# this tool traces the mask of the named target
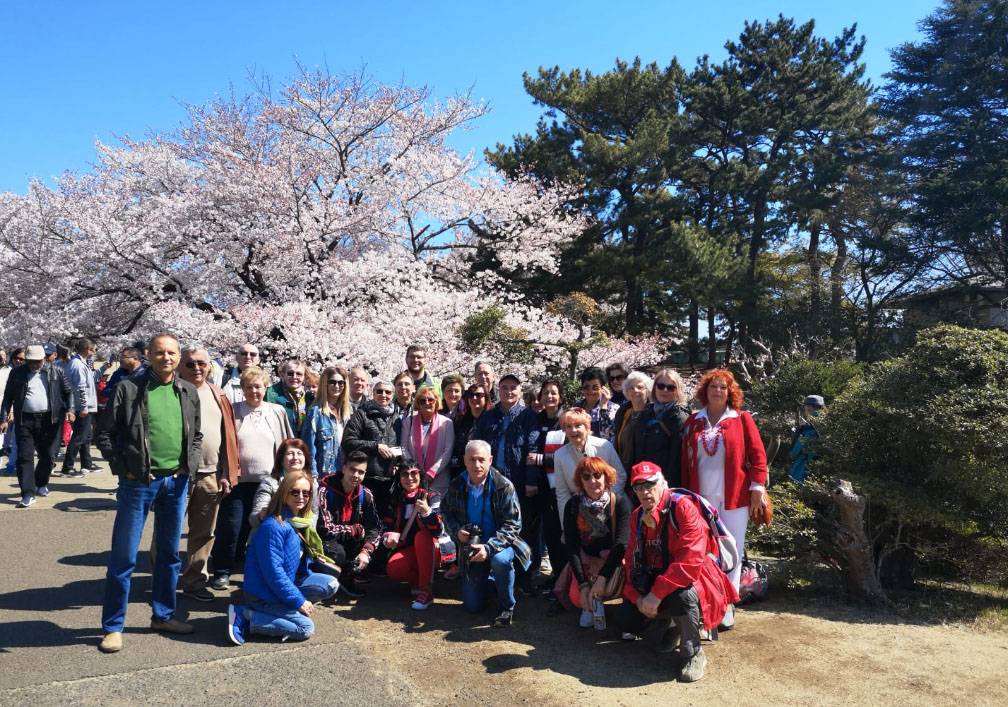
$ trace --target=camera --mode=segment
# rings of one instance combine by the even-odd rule
[[[655,580],[662,572],[658,569],[646,565],[634,567],[629,574],[629,579],[631,584],[638,593],[643,596],[649,594]]]
[[[479,550],[473,550],[471,546],[480,544],[483,532],[481,527],[474,523],[469,523],[461,528],[468,533],[469,537],[465,544],[465,552],[467,560],[471,559]]]

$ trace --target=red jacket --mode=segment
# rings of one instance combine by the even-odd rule
[[[766,454],[759,432],[751,415],[745,411],[740,411],[738,416],[725,419],[721,423],[725,456],[724,502],[726,510],[748,507],[750,503],[750,484],[754,482],[766,486],[767,482]],[[682,486],[696,493],[700,493],[697,451],[699,438],[703,433],[707,424],[694,413],[684,423],[681,470],[682,468]],[[748,470],[745,464],[748,457]]]
[[[717,544],[694,501],[681,495],[673,510],[678,528],[671,521],[667,521],[667,541],[669,565],[655,580],[650,591],[659,599],[663,599],[677,589],[687,587],[692,584],[697,593],[705,627],[711,629],[720,623],[729,604],[738,601],[739,597],[729,578],[715,563],[708,553],[718,554]],[[640,522],[642,507],[636,508],[630,517],[630,537],[624,556],[624,571],[627,577],[622,592],[623,599],[636,603],[639,595],[629,580],[629,574],[635,565],[635,553],[638,541],[638,527],[645,543],[644,558],[649,566],[660,568],[662,557],[659,533],[663,533],[661,515],[671,501],[671,494],[667,489],[651,514],[657,525],[652,529]]]

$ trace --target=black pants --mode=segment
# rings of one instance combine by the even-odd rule
[[[389,502],[391,494],[392,479],[366,478],[363,481],[363,485],[371,491],[374,499],[379,519],[383,518],[388,511]]]
[[[640,635],[649,625],[655,623],[668,629],[674,624],[679,631],[681,639],[680,654],[685,660],[691,657],[700,649],[701,643],[699,628],[701,617],[698,596],[693,585],[675,590],[664,598],[659,605],[657,615],[653,620],[642,615],[634,603],[624,600],[615,612],[614,619],[622,632]]]
[[[17,467],[21,495],[36,494],[38,487],[48,485],[54,462],[51,452],[53,440],[62,429],[62,422],[53,423],[50,411],[39,413],[23,413],[21,421],[14,426],[17,449]],[[35,462],[36,450],[38,454],[38,463]]]
[[[539,492],[543,496],[542,515],[542,534],[545,546],[548,550],[554,578],[558,576],[568,561],[566,545],[561,540],[563,531],[559,507],[558,509],[555,489],[547,488]]]
[[[540,493],[533,496],[525,496],[522,489],[518,494],[522,524],[520,536],[530,548],[530,564],[528,570],[523,570],[518,563],[515,563],[515,580],[517,585],[527,589],[531,589],[531,577],[539,571],[542,555],[542,513],[543,497]]]
[[[248,520],[248,516],[252,509],[253,501],[259,482],[251,481],[235,484],[227,495],[222,498],[218,511],[214,543],[211,554],[215,574],[231,574],[235,567],[235,554],[244,554],[251,527]]]
[[[86,417],[77,416],[72,424],[72,435],[67,447],[62,469],[65,474],[73,467],[75,458],[79,452],[80,460],[82,469],[93,466],[90,445],[92,438],[92,421],[94,413],[89,413]]]

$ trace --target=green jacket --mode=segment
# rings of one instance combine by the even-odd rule
[[[150,484],[149,412],[147,390],[152,372],[146,372],[123,380],[115,386],[114,395],[100,419],[98,431],[95,442],[114,475],[123,476],[131,472],[138,480]],[[193,473],[199,469],[202,450],[202,439],[199,395],[194,386],[176,375],[173,384],[178,394],[182,412],[183,433],[183,450],[187,450],[186,456],[188,471]]]

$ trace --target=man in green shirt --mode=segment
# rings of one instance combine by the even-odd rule
[[[150,366],[146,374],[120,381],[101,421],[97,444],[119,482],[116,513],[103,604],[102,623],[105,634],[100,646],[102,651],[112,653],[121,649],[131,576],[135,566],[140,539],[148,513],[154,511],[156,527],[156,557],[152,580],[152,630],[185,635],[192,632],[192,626],[175,619],[176,585],[181,565],[179,546],[190,472],[199,469],[202,449],[200,405],[198,392],[192,384],[175,375],[180,359],[179,341],[168,334],[152,338],[148,348]]]

